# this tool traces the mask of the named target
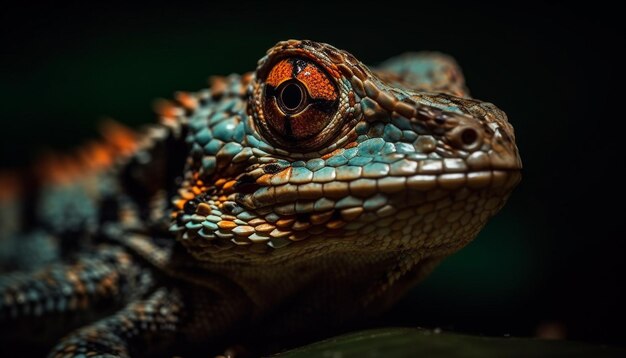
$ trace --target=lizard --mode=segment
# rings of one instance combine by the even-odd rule
[[[259,60],[255,72],[212,78],[209,88],[194,92],[176,92],[174,101],[161,101],[157,108],[160,120],[137,133],[109,125],[107,145],[94,145],[81,153],[80,160],[52,160],[37,167],[37,172],[2,180],[0,212],[4,271],[0,279],[0,320],[4,336],[15,342],[55,337],[50,357],[109,355],[121,357],[159,354],[200,347],[223,347],[235,337],[254,337],[265,342],[280,342],[288,337],[311,337],[375,317],[396,303],[404,293],[429,274],[440,261],[468,244],[502,207],[521,178],[521,164],[513,129],[504,112],[492,104],[471,98],[461,71],[453,58],[436,52],[417,52],[396,56],[371,69],[345,50],[311,40],[290,40],[277,43]],[[15,194],[28,177],[34,185],[20,189],[27,196]]]

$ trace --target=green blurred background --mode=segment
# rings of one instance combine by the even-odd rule
[[[444,262],[435,273],[375,325],[401,325],[435,327],[476,334],[534,336],[541,327],[555,327],[569,339],[626,345],[624,295],[624,180],[616,172],[624,167],[623,150],[622,111],[624,30],[617,10],[595,3],[592,8],[561,4],[536,6],[509,5],[507,10],[471,3],[460,5],[443,2],[406,5],[390,2],[352,5],[350,10],[337,9],[338,4],[303,1],[276,5],[232,3],[196,5],[153,2],[149,5],[112,4],[28,5],[4,9],[0,15],[2,44],[0,61],[1,135],[0,168],[21,167],[44,149],[65,150],[97,136],[97,121],[107,116],[134,127],[154,120],[149,104],[157,97],[169,98],[174,90],[195,90],[205,86],[208,75],[252,71],[258,59],[277,41],[290,38],[308,38],[348,50],[365,63],[375,64],[404,51],[437,50],[451,54],[461,63],[473,96],[493,102],[506,111],[515,129],[524,164],[523,181],[506,206],[472,244]]]

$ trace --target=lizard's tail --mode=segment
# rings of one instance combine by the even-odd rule
[[[31,165],[24,168],[11,171],[0,171],[0,271],[25,270],[34,269],[57,259],[61,246],[66,249],[60,238],[68,238],[70,247],[80,246],[98,218],[96,204],[109,191],[115,190],[103,178],[107,171],[133,154],[138,144],[137,135],[131,130],[111,120],[107,120],[101,124],[102,139],[86,143],[77,149],[66,154],[48,153],[43,155]]]

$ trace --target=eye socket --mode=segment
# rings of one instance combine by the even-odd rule
[[[279,145],[304,149],[313,145],[303,143],[324,138],[316,138],[329,124],[337,112],[339,101],[339,96],[337,88],[325,71],[312,61],[297,57],[283,59],[273,66],[265,79],[262,100],[263,112],[266,126],[272,133],[275,138],[280,141]]]

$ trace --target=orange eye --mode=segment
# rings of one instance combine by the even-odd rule
[[[310,61],[300,58],[288,58],[276,63],[267,76],[263,98],[263,108],[268,125],[274,132],[287,141],[294,142],[311,138],[320,132],[329,124],[337,110],[339,99],[337,88],[322,69]]]

